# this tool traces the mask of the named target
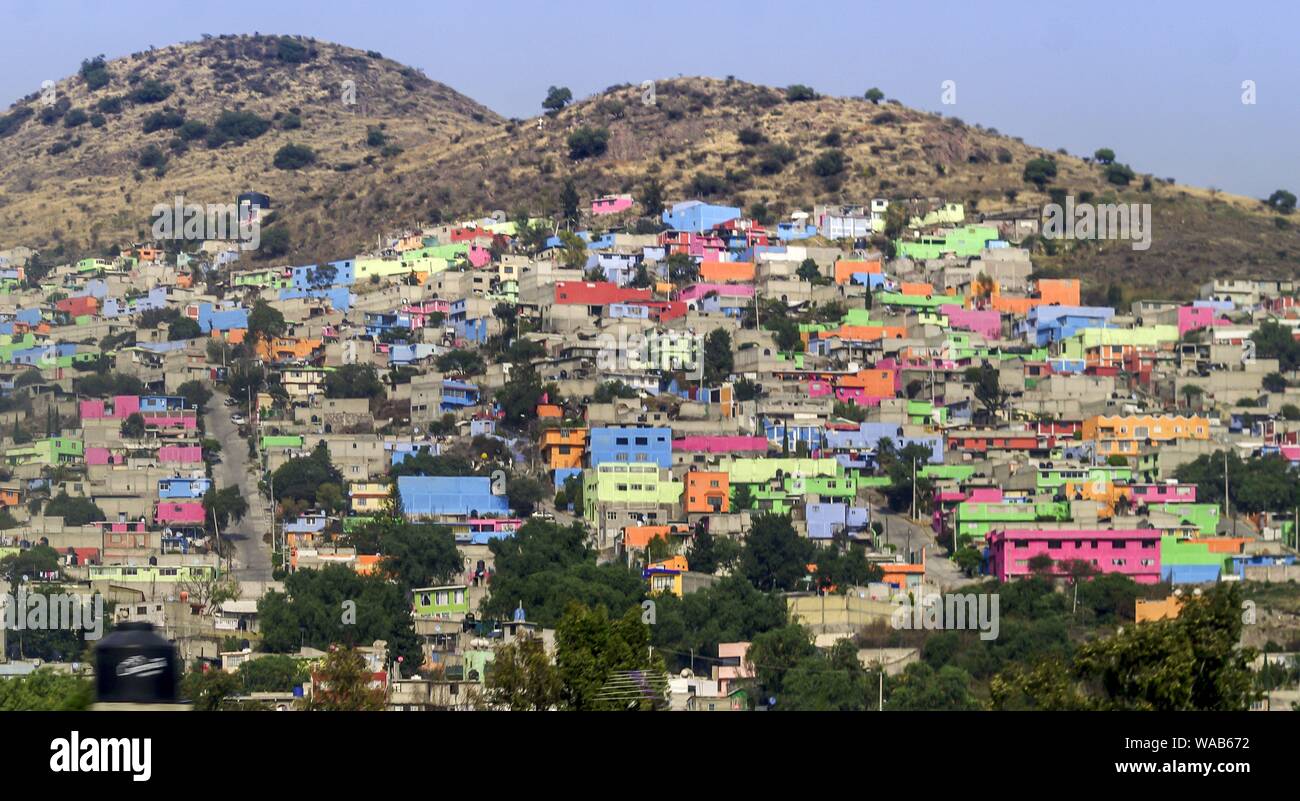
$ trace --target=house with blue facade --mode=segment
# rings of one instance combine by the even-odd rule
[[[743,212],[739,208],[709,204],[698,200],[690,200],[677,203],[662,214],[663,222],[673,230],[700,233],[711,230],[721,224],[741,217]]]
[[[509,516],[509,506],[503,487],[500,494],[493,494],[493,481],[490,477],[422,476],[399,476],[397,483],[402,511],[408,519]]]
[[[900,450],[911,444],[917,444],[931,449],[930,464],[944,464],[944,437],[939,434],[907,434],[903,428],[893,423],[865,421],[860,423],[858,430],[832,430],[826,432],[826,449],[838,451],[876,451],[882,438],[888,438],[893,443],[895,450]]]
[[[241,307],[218,309],[210,303],[201,303],[198,307],[198,314],[197,321],[203,333],[210,333],[214,331],[224,332],[234,330],[247,329],[249,311]]]
[[[865,506],[852,506],[845,503],[829,502],[827,503],[808,503],[805,508],[808,537],[812,539],[832,539],[837,532],[843,532],[851,536],[864,535],[868,529],[870,521],[869,508]]]
[[[212,486],[212,480],[207,478],[196,478],[172,477],[158,480],[158,495],[160,499],[189,499],[202,498]]]
[[[1024,321],[1019,324],[1018,329],[1019,333],[1026,334],[1030,342],[1039,347],[1064,340],[1084,328],[1104,328],[1109,326],[1110,320],[1116,312],[1111,307],[1091,307],[1048,305],[1039,305],[1030,309]]]
[[[589,432],[588,447],[589,464],[593,467],[609,462],[654,463],[661,468],[670,468],[672,464],[672,429],[649,427],[595,427]]]

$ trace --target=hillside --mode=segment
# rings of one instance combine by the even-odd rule
[[[58,82],[52,107],[37,93],[13,105],[0,120],[0,204],[7,222],[4,241],[55,250],[61,242],[65,256],[105,253],[109,247],[143,238],[153,205],[183,194],[190,203],[231,203],[241,191],[260,190],[276,200],[296,196],[327,206],[328,198],[343,194],[356,175],[380,171],[403,150],[424,145],[448,145],[465,136],[480,135],[502,121],[493,112],[410,68],[371,53],[307,39],[266,36],[231,36],[172,46],[118,59]],[[284,171],[273,166],[275,152],[289,143],[310,147],[318,157],[315,167]],[[142,165],[140,155],[153,146],[164,155],[163,168]],[[344,103],[345,80],[355,85],[354,104]],[[379,130],[384,143],[367,144],[371,129]]]
[[[1300,230],[1258,200],[1193,188],[1141,172],[1124,188],[1107,183],[1102,166],[952,118],[858,98],[821,97],[790,103],[784,91],[731,80],[684,78],[658,82],[653,104],[643,103],[640,86],[613,87],[550,116],[508,121],[414,71],[372,54],[303,39],[314,55],[302,64],[283,61],[278,37],[230,37],[172,47],[108,63],[113,83],[91,95],[80,75],[58,86],[73,108],[87,108],[102,95],[127,92],[132,75],[172,84],[179,90],[159,104],[130,104],[98,129],[30,118],[4,136],[0,172],[10,223],[6,244],[103,246],[123,236],[142,236],[150,206],[185,190],[224,201],[245,188],[270,193],[292,248],[282,259],[301,263],[339,257],[365,246],[379,229],[495,210],[555,214],[563,182],[571,178],[583,198],[615,191],[639,194],[652,177],[662,183],[666,200],[692,195],[760,210],[773,220],[820,202],[862,202],[872,197],[932,196],[965,203],[969,215],[1017,210],[1037,217],[1053,189],[1100,202],[1152,203],[1153,245],[1135,252],[1128,242],[1072,243],[1050,255],[1039,246],[1042,268],[1136,289],[1183,295],[1209,276],[1295,276]],[[171,157],[161,178],[134,161],[150,142],[166,149],[176,131],[142,132],[146,117],[169,104],[191,119],[214,120],[223,110],[245,109],[267,117],[299,110],[300,130],[273,129],[244,145],[228,143],[213,151],[200,142]],[[319,155],[316,164],[293,172],[272,168],[274,152],[287,142],[309,145]],[[567,137],[583,127],[609,131],[606,152],[574,161]],[[1041,191],[1021,177],[1026,162],[1038,157],[1054,158],[1058,175]],[[357,80],[358,106],[344,106],[337,88],[346,75]],[[369,131],[379,126],[400,152],[366,144]],[[81,146],[50,156],[49,149],[72,136],[83,140]]]

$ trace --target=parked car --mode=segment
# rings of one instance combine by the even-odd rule
[[[237,413],[232,415],[230,419],[233,424],[238,425],[242,425],[247,422],[247,418],[242,414]]]

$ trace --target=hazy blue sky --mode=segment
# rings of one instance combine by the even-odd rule
[[[682,75],[727,76],[770,85],[807,84],[826,94],[858,96],[872,85],[912,107],[941,111],[1045,147],[1086,154],[1106,145],[1139,171],[1262,198],[1278,187],[1300,192],[1300,56],[1296,48],[1300,6],[1289,2],[1094,2],[1071,4],[1016,2],[769,2],[765,0],[554,2],[296,2],[276,0],[260,3],[0,2],[0,49],[7,65],[0,75],[0,104],[6,104],[76,70],[82,58],[102,52],[111,58],[147,48],[198,39],[202,33],[296,33],[370,50],[414,66],[507,116],[533,116],[549,84],[569,85],[578,98],[618,83]],[[941,82],[957,82],[957,104],[941,105]],[[1257,85],[1257,104],[1241,103],[1244,80]]]

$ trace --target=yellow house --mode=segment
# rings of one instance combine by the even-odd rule
[[[689,569],[687,558],[679,554],[664,560],[650,563],[643,571],[643,577],[649,581],[649,588],[652,595],[667,592],[680,598],[684,596],[682,577]]]
[[[354,482],[349,485],[349,494],[351,510],[354,514],[363,515],[368,515],[380,513],[386,508],[390,495],[390,485],[384,482]]]

